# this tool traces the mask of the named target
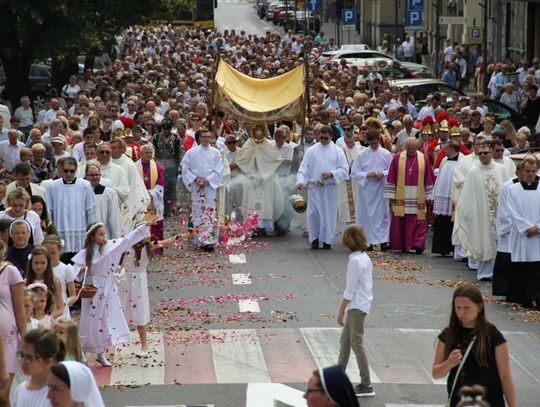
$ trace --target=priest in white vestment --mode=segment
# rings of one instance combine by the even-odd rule
[[[507,170],[509,177],[513,178],[515,174],[516,170],[516,165],[512,159],[508,156],[504,156],[505,148],[502,140],[498,139],[494,139],[489,142],[492,146],[493,152],[493,158],[494,162],[502,164]]]
[[[343,150],[335,145],[331,140],[332,130],[328,125],[321,128],[320,142],[311,147],[306,153],[298,171],[296,183],[298,189],[308,187],[307,217],[309,239],[312,249],[319,249],[319,242],[323,241],[323,249],[330,249],[336,234],[337,209],[338,205],[338,185],[347,179],[349,169]]]
[[[98,147],[97,154],[98,160],[101,165],[101,175],[111,180],[111,181],[118,195],[122,214],[127,210],[126,202],[130,193],[130,189],[125,172],[122,168],[111,161],[111,146],[107,143],[103,143]]]
[[[126,176],[129,188],[129,195],[125,203],[127,207],[127,214],[124,214],[124,221],[123,234],[129,232],[134,226],[142,221],[145,213],[151,200],[150,195],[140,174],[134,162],[125,154],[127,147],[125,141],[120,138],[113,138],[110,142],[112,158],[111,162],[122,168]]]
[[[274,222],[282,215],[284,208],[284,198],[276,173],[282,162],[281,154],[271,145],[266,137],[264,126],[256,126],[253,131],[254,135],[247,140],[236,155],[236,164],[244,174],[237,176],[238,181],[242,183],[243,190],[242,203],[242,214],[244,218],[257,214],[259,226],[262,233],[274,232]]]
[[[97,222],[102,222],[105,226],[107,237],[111,239],[119,238],[122,234],[122,219],[116,191],[108,186],[101,184],[101,164],[96,160],[91,160],[86,163],[85,179],[90,182],[94,192],[96,201],[96,214]]]
[[[466,255],[462,249],[461,244],[455,231],[459,226],[459,221],[457,217],[457,204],[459,201],[464,182],[467,177],[469,171],[480,161],[476,151],[487,142],[483,136],[478,136],[474,138],[473,147],[473,152],[459,160],[459,161],[455,168],[452,181],[452,197],[455,211],[454,216],[454,222],[452,236],[452,243],[454,246],[454,259],[459,260],[466,258]]]
[[[510,178],[505,167],[492,161],[492,148],[488,143],[479,148],[477,153],[481,163],[470,170],[464,183],[458,204],[456,218],[459,226],[454,232],[468,257],[478,262],[477,276],[478,280],[491,280],[497,251],[496,242],[496,232],[495,228],[499,193],[502,186]]]
[[[217,200],[217,191],[223,184],[223,161],[219,150],[210,145],[212,134],[208,131],[203,131],[199,139],[199,145],[190,149],[184,156],[181,163],[182,169],[182,178],[185,185],[191,192],[192,201],[191,214],[192,223],[195,230],[195,242],[205,251],[212,252],[219,238],[219,230]]]
[[[349,174],[345,182],[339,184],[338,188],[339,194],[338,217],[338,223],[340,227],[341,234],[349,224],[354,223],[356,218],[355,213],[355,209],[358,192],[358,184],[352,181],[350,174],[352,165],[356,157],[364,148],[359,142],[355,141],[355,137],[351,125],[344,126],[345,134],[343,138],[344,146],[341,147],[345,155],[349,169]]]
[[[83,248],[86,235],[86,229],[89,224],[96,222],[96,200],[91,186],[89,182],[75,176],[77,165],[76,160],[71,157],[67,157],[62,160],[62,178],[52,181],[48,184],[46,189],[47,203],[51,219],[54,223],[58,233],[64,241],[64,253],[62,259],[63,263],[68,263],[73,255]]]
[[[366,136],[366,140],[370,147],[360,152],[355,159],[351,168],[351,177],[357,187],[355,206],[356,223],[364,229],[370,245],[381,244],[381,250],[387,250],[388,246],[390,225],[390,213],[388,200],[384,198],[384,191],[386,183],[386,179],[392,158],[391,153],[380,146],[378,130],[369,130]]]
[[[510,236],[511,266],[507,297],[508,301],[517,302],[526,306],[533,306],[540,307],[540,188],[537,173],[539,167],[537,159],[533,154],[524,158],[521,173],[522,181],[511,186],[508,199],[508,208],[513,225]]]

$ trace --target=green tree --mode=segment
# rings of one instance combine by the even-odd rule
[[[11,103],[13,107],[18,106],[20,97],[31,93],[28,75],[32,62],[37,59],[53,58],[53,81],[57,84],[65,84],[69,75],[77,70],[76,56],[83,53],[94,57],[110,50],[116,35],[129,26],[144,23],[159,17],[154,10],[166,13],[173,6],[191,5],[193,0],[156,0],[152,3],[145,0],[0,0],[0,56],[6,76]]]

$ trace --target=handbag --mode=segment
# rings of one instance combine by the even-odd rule
[[[96,294],[98,290],[98,288],[91,284],[86,284],[87,271],[87,267],[85,267],[84,275],[82,283],[78,284],[76,283],[77,298],[75,299],[77,300],[80,298],[88,299],[93,298]]]
[[[449,395],[448,400],[445,406],[450,407],[452,398],[453,395],[456,387],[459,376],[464,365],[476,340],[476,336],[474,336],[468,346],[460,364],[458,367],[452,386],[451,391]]]

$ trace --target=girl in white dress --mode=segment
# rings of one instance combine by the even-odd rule
[[[119,294],[125,318],[129,324],[137,325],[141,346],[141,350],[135,354],[138,357],[144,358],[148,357],[147,333],[146,326],[150,320],[150,309],[147,279],[147,266],[155,249],[173,246],[180,237],[174,236],[168,239],[151,243],[150,239],[147,238],[131,247],[124,255],[121,263],[127,272],[119,285]]]
[[[52,298],[51,293],[47,288],[47,286],[43,283],[33,283],[28,286],[34,297],[33,319],[37,322],[38,327],[50,330],[52,327],[54,320],[51,314],[51,309],[54,302]]]
[[[13,407],[50,407],[50,403],[47,397],[48,390],[47,381],[47,376],[49,371],[49,367],[63,359],[63,352],[57,339],[53,332],[42,328],[38,328],[27,332],[23,338],[20,349],[17,354],[23,373],[30,378],[19,385],[16,389],[14,394]]]
[[[74,280],[75,276],[75,270],[71,265],[67,265],[60,261],[60,258],[62,254],[62,242],[58,236],[54,234],[51,234],[46,236],[41,245],[49,252],[51,259],[52,270],[54,274],[58,279],[62,287],[62,296],[64,304],[64,311],[62,316],[67,319],[70,319],[70,311],[69,307],[77,300]]]
[[[103,223],[97,223],[89,226],[86,233],[85,248],[75,255],[72,260],[76,267],[83,275],[86,271],[86,283],[94,285],[97,289],[96,295],[92,298],[82,298],[80,329],[83,351],[97,354],[96,361],[107,368],[113,365],[105,357],[104,352],[109,347],[129,342],[131,338],[128,325],[123,313],[114,278],[115,271],[120,262],[123,253],[130,249],[133,245],[150,236],[150,232],[146,223],[140,225],[125,236],[119,239],[107,240],[105,227]]]

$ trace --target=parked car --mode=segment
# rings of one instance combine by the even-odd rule
[[[280,6],[284,6],[284,3],[270,3],[266,11],[266,20],[271,21],[273,18],[275,10],[279,8]]]
[[[39,63],[35,63],[31,65],[29,72],[30,94],[29,95],[34,102],[34,107],[38,108],[42,106],[46,97],[50,94],[51,88],[51,77],[52,75],[50,66]],[[4,66],[0,65],[0,77],[5,78]]]
[[[341,50],[323,52],[319,59],[319,64],[322,65],[341,59],[352,59],[354,60],[372,58],[385,58],[393,61],[405,67],[415,74],[417,77],[424,78],[434,78],[435,76],[433,70],[423,65],[399,60],[381,52],[373,50],[349,50],[339,49]]]
[[[295,11],[295,16],[287,22],[289,23],[283,25],[285,31],[292,30],[296,33],[316,33],[320,31],[321,23],[319,15],[313,16],[313,12],[306,12],[305,10]]]
[[[287,20],[291,20],[294,19],[294,18],[296,10],[293,6],[291,9],[290,5],[287,9],[287,7],[281,7],[274,11],[273,23],[276,25],[283,25]],[[287,15],[288,13],[288,17],[287,19]]]
[[[349,51],[354,51],[359,50],[361,51],[366,50],[370,50],[370,47],[366,44],[345,44],[340,47],[340,50]]]
[[[383,58],[369,58],[367,59],[351,60],[350,65],[355,65],[361,68],[366,68],[368,71],[373,72],[375,71],[379,73],[386,79],[406,79],[416,78],[415,74],[405,67],[397,63],[394,63],[394,61]]]

